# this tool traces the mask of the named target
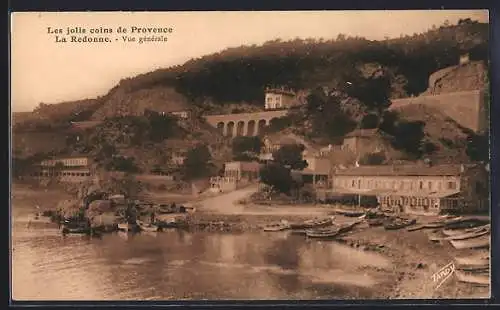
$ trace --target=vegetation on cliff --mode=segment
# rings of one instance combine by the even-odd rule
[[[164,148],[172,141],[192,140],[192,146],[199,142],[206,143],[219,154],[213,160],[218,162],[227,155],[228,144],[215,134],[200,119],[200,113],[224,112],[224,104],[232,112],[240,112],[262,107],[264,88],[269,85],[285,85],[294,89],[310,91],[307,104],[299,109],[291,111],[288,116],[271,122],[270,131],[293,127],[297,133],[331,144],[340,143],[344,134],[356,128],[380,128],[395,137],[394,146],[415,158],[436,154],[452,148],[465,148],[467,138],[479,146],[481,138],[463,135],[456,125],[455,136],[446,137],[452,144],[438,138],[433,128],[443,125],[440,119],[429,120],[426,115],[415,119],[405,119],[409,113],[399,111],[397,115],[386,112],[392,98],[406,97],[424,92],[428,87],[429,76],[440,69],[457,64],[460,55],[468,51],[472,60],[487,60],[488,25],[466,19],[455,25],[445,24],[420,34],[381,41],[373,41],[363,38],[340,35],[331,40],[297,39],[289,41],[273,40],[259,46],[242,46],[188,61],[184,64],[124,79],[105,96],[98,98],[51,105],[41,104],[27,121],[18,123],[13,130],[59,130],[67,129],[69,122],[94,119],[105,120],[104,124],[92,130],[75,142],[76,135],[68,137],[67,149],[100,157],[140,146],[146,158],[138,160],[139,171],[163,164],[159,158],[170,156]],[[189,126],[178,126],[174,120],[157,112],[170,112],[189,108],[195,111],[195,117],[188,121]]]

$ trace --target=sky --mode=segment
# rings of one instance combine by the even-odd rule
[[[122,79],[154,70],[184,63],[190,59],[217,52],[229,47],[258,44],[278,38],[285,40],[300,38],[336,38],[339,33],[375,40],[397,37],[401,35],[425,32],[434,25],[442,25],[446,20],[455,25],[460,18],[468,18],[488,23],[488,10],[427,10],[422,11],[359,11],[217,12],[18,12],[11,14],[11,108],[12,112],[31,111],[42,102],[48,104],[103,96]],[[111,43],[56,42],[54,30],[61,29],[63,33],[57,35],[71,39],[66,33],[68,27],[85,29],[85,34],[72,34],[80,36],[97,36],[88,32],[92,29],[111,28],[113,33],[96,35],[110,37]],[[143,28],[172,28],[172,32],[165,34],[130,34],[132,27]],[[145,36],[167,37],[167,42],[146,42],[139,44],[137,40]],[[123,36],[136,37],[136,42],[124,42]],[[117,33],[117,27],[127,28],[128,34]]]

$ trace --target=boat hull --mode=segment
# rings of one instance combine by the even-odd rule
[[[490,280],[490,276],[485,274],[477,274],[469,273],[457,270],[455,270],[455,274],[458,281],[468,283],[484,286],[489,286],[491,281]]]
[[[490,236],[488,233],[487,235],[483,235],[475,238],[462,240],[450,240],[450,242],[455,249],[465,249],[480,248],[489,247],[490,243]]]
[[[264,228],[264,231],[267,232],[273,232],[282,231],[286,230],[290,228],[287,224],[286,226],[275,226],[277,227],[269,226]]]

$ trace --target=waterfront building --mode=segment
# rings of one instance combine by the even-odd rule
[[[362,166],[334,170],[331,177],[331,188],[318,192],[319,199],[324,200],[342,195],[375,196],[382,207],[410,213],[431,214],[437,214],[445,212],[473,212],[487,210],[489,205],[488,171],[484,165],[480,164],[422,165],[396,165]]]
[[[51,178],[56,178],[62,182],[76,183],[90,180],[94,174],[92,168],[92,161],[89,157],[83,156],[69,156],[65,157],[57,157],[41,161],[37,166],[31,176],[38,179]]]

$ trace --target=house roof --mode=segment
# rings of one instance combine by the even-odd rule
[[[83,130],[96,127],[97,126],[103,122],[101,121],[83,121],[79,122],[71,122],[71,126],[70,128],[74,130]]]
[[[281,94],[290,96],[294,96],[297,95],[293,91],[280,88],[266,88],[265,92],[268,93]]]
[[[276,133],[264,136],[266,137],[264,138],[270,140],[272,144],[286,145],[289,144],[300,144],[304,145],[305,149],[309,151],[318,151],[321,147],[314,142],[309,140],[308,139],[289,132],[282,132],[280,133]]]
[[[336,170],[335,175],[358,176],[457,176],[462,174],[462,169],[466,167],[465,165],[455,164],[448,165],[437,165],[433,166],[413,165],[392,165],[362,166]]]
[[[350,132],[346,135],[345,134],[345,138],[357,137],[370,138],[374,136],[386,136],[387,134],[377,128],[373,128],[375,129],[356,129]]]
[[[304,175],[329,175],[330,171],[329,169],[312,169],[308,167],[300,171],[297,172],[300,173]]]

